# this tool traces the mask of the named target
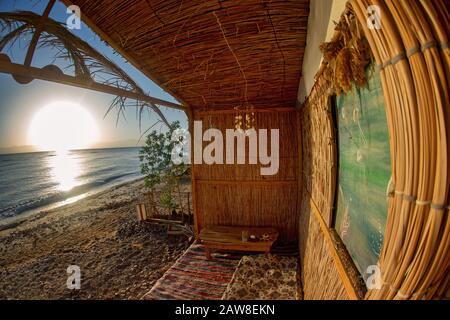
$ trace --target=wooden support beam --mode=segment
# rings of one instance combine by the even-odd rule
[[[50,68],[46,67],[42,68],[37,68],[9,62],[7,59],[0,59],[0,73],[10,74],[17,77],[29,77],[33,79],[37,79],[81,88],[114,95],[146,102],[150,104],[154,104],[171,108],[183,111],[187,111],[184,106],[153,97],[107,85],[90,80],[80,79],[76,77],[70,76],[60,72],[55,71],[55,68]]]

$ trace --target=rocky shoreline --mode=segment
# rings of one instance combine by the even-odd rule
[[[146,195],[142,180],[115,187],[70,205],[39,214],[22,223],[0,231],[0,299],[139,299],[151,289],[153,285],[186,249],[189,245],[185,237],[174,237],[168,238],[164,227],[137,222],[135,211],[135,204]],[[78,266],[81,272],[80,290],[69,290],[67,286],[68,274],[66,269],[70,266]]]

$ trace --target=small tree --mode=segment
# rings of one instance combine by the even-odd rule
[[[175,130],[181,129],[181,124],[177,121],[172,123],[168,131],[164,133],[153,130],[147,137],[145,145],[141,150],[139,154],[141,165],[141,172],[145,177],[145,186],[153,191],[159,186],[162,192],[160,199],[161,205],[167,208],[172,212],[176,209],[176,203],[173,198],[173,193],[179,186],[179,180],[188,170],[188,166],[185,164],[176,165],[172,163],[172,151],[176,143],[172,141],[172,136]]]

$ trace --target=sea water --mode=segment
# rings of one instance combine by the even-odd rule
[[[0,155],[0,220],[17,216],[29,211],[47,207],[54,207],[82,197],[87,194],[129,181],[141,178],[139,160],[139,148],[120,148],[116,149],[99,149],[72,151],[32,153]]]

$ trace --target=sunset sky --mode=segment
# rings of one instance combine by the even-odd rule
[[[94,147],[99,146],[117,147],[137,144],[141,135],[135,108],[129,108],[126,112],[126,119],[121,118],[116,127],[116,113],[114,112],[103,118],[114,96],[38,80],[34,81],[27,85],[21,85],[14,81],[10,75],[0,74],[0,149],[30,145],[29,132],[31,123],[38,111],[52,103],[61,101],[78,104],[88,111],[96,123],[99,133],[99,140]],[[81,30],[74,30],[73,32],[120,66],[147,92],[156,97],[171,101],[175,100],[124,60],[110,48],[102,43],[99,39],[87,26],[83,24]],[[42,14],[48,1],[28,0],[0,0],[0,12],[20,10],[32,11]],[[52,63],[64,68],[64,61],[52,61],[55,53],[49,50],[40,49],[36,51],[32,65],[39,68]],[[26,54],[29,38],[4,51],[14,63],[22,63]],[[59,21],[65,21],[68,16],[65,6],[58,1],[52,10],[50,17]],[[183,112],[169,109],[162,107],[162,111],[170,121],[179,120],[185,127],[187,119]],[[143,131],[159,119],[156,115],[146,116],[142,124]]]

